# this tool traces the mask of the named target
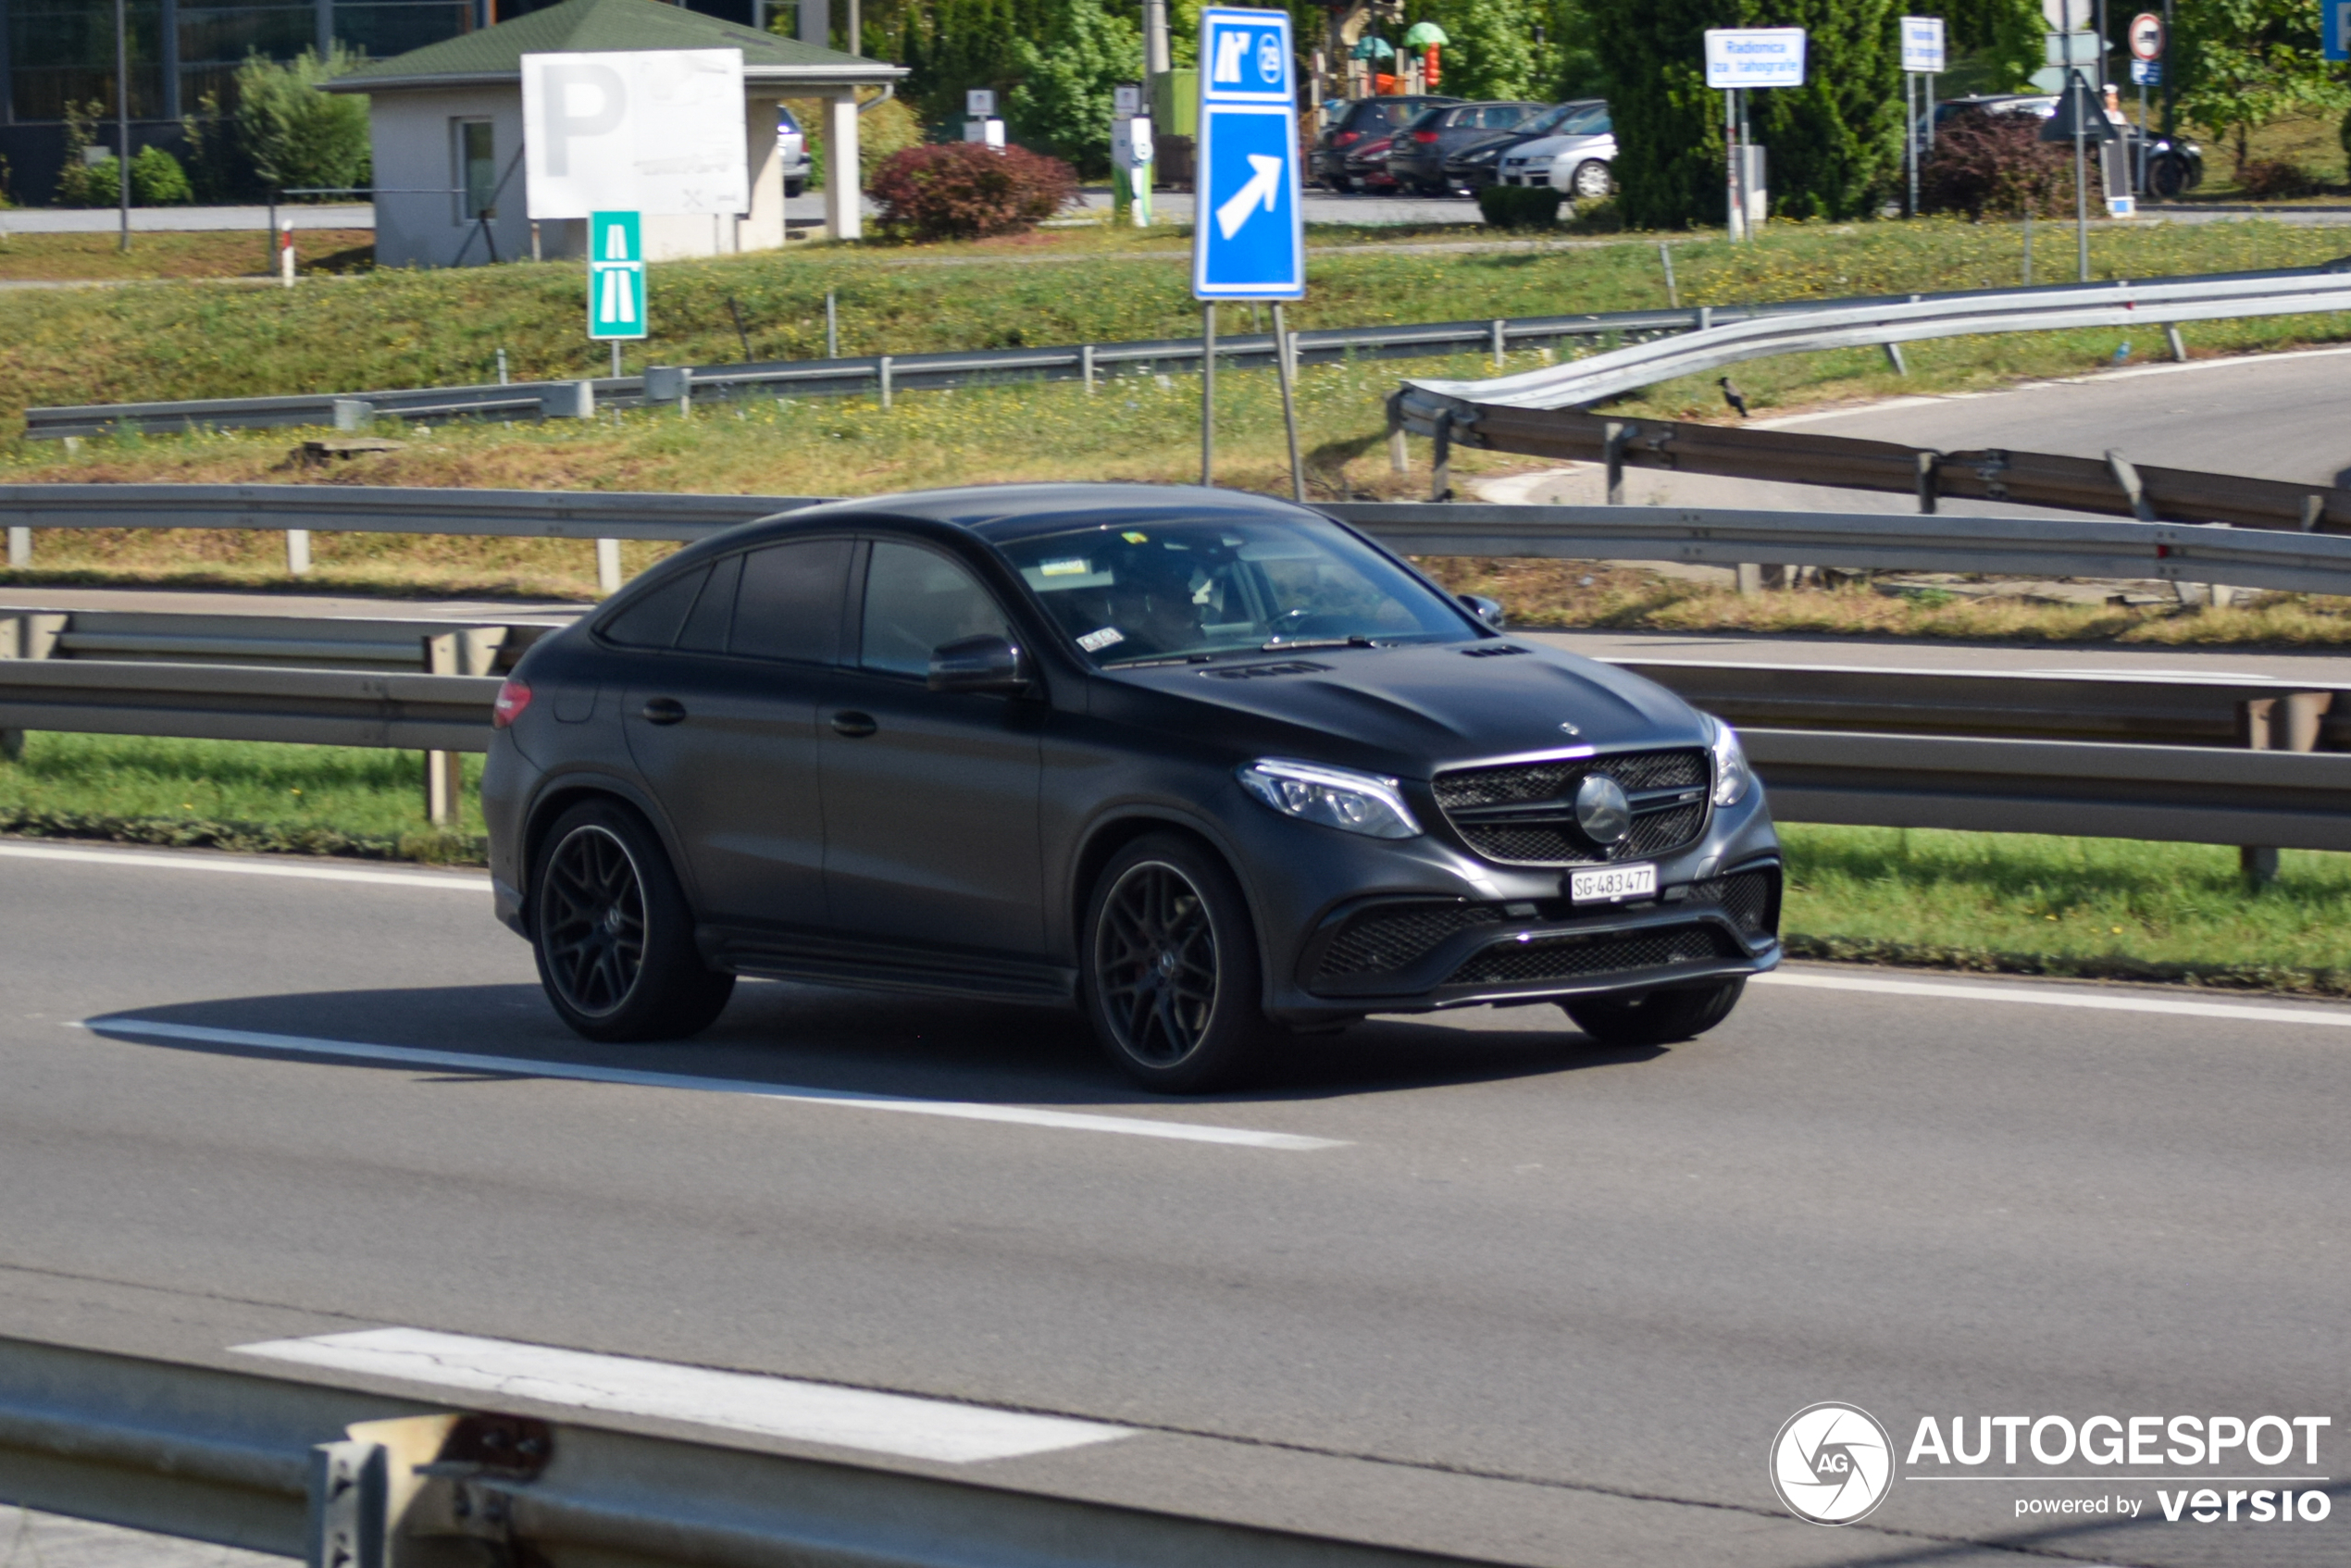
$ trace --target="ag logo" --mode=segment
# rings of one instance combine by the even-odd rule
[[[1884,1427],[1863,1410],[1837,1402],[1822,1402],[1800,1411],[1784,1425],[1773,1443],[1770,1459],[1773,1485],[1782,1503],[1799,1519],[1824,1525],[1841,1525],[1860,1520],[1879,1506],[1890,1486],[1893,1467],[1891,1441]]]

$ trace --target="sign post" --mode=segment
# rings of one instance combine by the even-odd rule
[[[1192,292],[1203,305],[1201,484],[1213,484],[1213,387],[1216,305],[1221,300],[1271,301],[1295,499],[1304,500],[1304,481],[1297,423],[1289,343],[1281,302],[1304,298],[1305,270],[1291,22],[1287,12],[1210,6],[1200,12],[1198,144]]]
[[[1709,29],[1704,35],[1707,86],[1725,93],[1727,235],[1733,242],[1743,241],[1752,224],[1763,221],[1764,190],[1762,150],[1752,145],[1743,93],[1749,88],[1801,86],[1805,81],[1807,34],[1803,28]]]
[[[645,273],[642,250],[641,215],[635,212],[599,212],[591,215],[588,279],[589,335],[593,340],[611,340],[614,377],[621,376],[621,342],[647,337]]]
[[[1902,17],[1899,21],[1905,89],[1906,148],[1909,191],[1909,215],[1915,219],[1919,213],[1919,191],[1922,153],[1921,121],[1924,121],[1931,138],[1934,104],[1934,78],[1946,68],[1945,23],[1941,18]]]
[[[1005,144],[1003,122],[996,117],[995,94],[992,89],[967,89],[964,141],[1001,151]]]
[[[2163,19],[2153,13],[2141,13],[2133,19],[2128,31],[2129,47],[2133,56],[2132,79],[2139,88],[2139,118],[2138,158],[2133,181],[2134,193],[2147,192],[2148,157],[2151,140],[2147,88],[2162,81],[2162,60],[2168,37]],[[2344,7],[2338,3],[2321,7],[2339,13]]]

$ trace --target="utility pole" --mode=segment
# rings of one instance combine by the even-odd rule
[[[126,0],[114,0],[113,14],[117,59],[118,157],[118,172],[119,250],[126,253],[131,247],[131,168],[130,121],[128,99],[128,53],[126,10]]]
[[[2086,83],[2078,66],[2071,73],[2070,90],[2073,94],[2073,135],[2076,180],[2077,241],[2079,280],[2085,283],[2090,280],[2090,266],[2086,222],[2086,116],[2089,111]]]
[[[1145,43],[1146,104],[1150,104],[1151,84],[1172,68],[1167,19],[1166,0],[1142,0]]]

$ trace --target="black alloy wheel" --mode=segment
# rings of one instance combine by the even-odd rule
[[[1743,994],[1744,977],[1735,977],[1686,988],[1656,990],[1634,996],[1595,996],[1564,1002],[1564,1009],[1579,1029],[1601,1045],[1619,1048],[1648,1047],[1686,1040],[1717,1026],[1727,1018]]]
[[[731,993],[735,977],[707,970],[693,945],[691,913],[657,840],[635,815],[616,803],[597,802],[573,807],[551,829],[541,858],[532,903],[533,947],[543,988],[558,1014],[572,1029],[593,1039],[615,1041],[678,1038],[698,1032],[717,1017]]]
[[[1227,870],[1204,851],[1177,837],[1154,834],[1129,846],[1102,873],[1088,908],[1086,989],[1087,1010],[1109,1054],[1136,1080],[1160,1092],[1196,1092],[1225,1084],[1244,1067],[1267,1029],[1258,1005],[1258,958],[1244,902]]]

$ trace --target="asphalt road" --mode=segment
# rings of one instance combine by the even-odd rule
[[[1758,985],[1723,1029],[1671,1051],[1599,1052],[1547,1008],[1374,1022],[1292,1052],[1259,1089],[1187,1103],[1126,1091],[1070,1020],[1050,1014],[751,984],[707,1039],[667,1048],[590,1049],[560,1030],[474,876],[275,863],[5,843],[0,860],[0,1332],[248,1367],[251,1341],[400,1325],[812,1379],[1120,1423],[1130,1435],[1064,1451],[940,1467],[1000,1483],[1541,1564],[2013,1562],[2019,1553],[2121,1564],[2313,1563],[2344,1560],[2351,1180],[2340,1125],[2351,1077],[2351,1009],[2108,988],[1960,981],[1810,967]],[[2167,1524],[2147,1482],[2024,1463],[2033,1479],[1945,1485],[1905,1477],[1867,1522],[1828,1531],[1784,1516],[1766,1482],[1765,1453],[1782,1421],[1825,1399],[1861,1404],[1906,1447],[1922,1416],[2331,1415],[2313,1484],[2339,1504],[2324,1524]],[[2019,1521],[2017,1500],[2105,1494],[2145,1500],[2141,1521]],[[931,1115],[753,1092],[760,1084],[872,1092],[965,1108]],[[414,1047],[501,1059],[459,1069],[371,1059],[367,1048]],[[532,1076],[646,1069],[712,1081],[702,1089]],[[1253,1143],[1124,1134],[1206,1128],[1281,1136]]]

